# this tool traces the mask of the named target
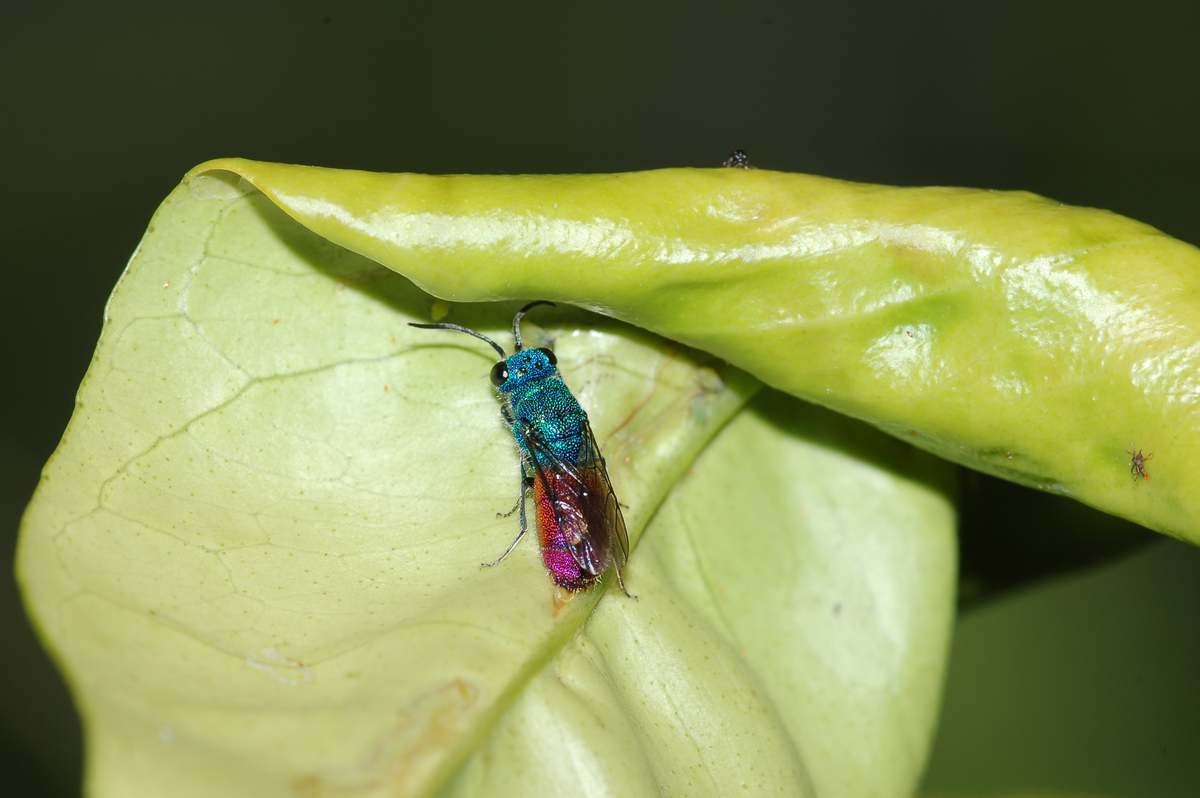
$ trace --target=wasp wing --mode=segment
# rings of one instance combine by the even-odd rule
[[[584,443],[584,450],[581,456],[581,463],[589,466],[588,471],[598,477],[599,482],[596,486],[596,495],[597,511],[603,513],[604,525],[608,538],[616,544],[611,546],[614,557],[616,569],[620,577],[629,558],[629,543],[627,531],[620,505],[607,472],[606,463],[601,453],[590,424],[585,419],[583,423]]]
[[[590,465],[579,465],[563,459],[532,424],[525,422],[522,427],[522,434],[532,454],[531,465],[547,496],[564,546],[584,574],[593,578],[601,575],[607,564],[609,553],[609,537],[604,533],[605,523],[599,497],[603,492],[603,483]]]

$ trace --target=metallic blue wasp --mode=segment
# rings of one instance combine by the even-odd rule
[[[532,307],[554,303],[536,300],[519,309],[513,320],[514,354],[507,355],[499,344],[475,330],[451,323],[410,323],[414,328],[445,329],[469,334],[491,345],[502,359],[491,368],[491,380],[499,394],[502,414],[520,450],[520,531],[502,555],[485,566],[496,566],[511,553],[527,531],[525,500],[528,489],[534,492],[542,558],[555,583],[570,591],[584,590],[594,584],[612,563],[622,590],[626,592],[622,574],[630,551],[624,519],[587,416],[557,370],[557,357],[550,348],[523,349],[519,322]]]

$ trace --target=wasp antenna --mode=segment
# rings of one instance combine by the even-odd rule
[[[555,303],[544,300],[537,300],[527,304],[517,311],[513,323],[513,331],[515,342],[515,351],[522,351],[522,342],[520,330],[520,322],[529,310],[540,305],[545,305],[554,307]]]
[[[489,344],[498,354],[503,360],[506,356],[501,346],[488,337],[474,330],[452,323],[420,323],[408,322],[409,326],[425,329],[446,329],[461,332],[475,337]]]

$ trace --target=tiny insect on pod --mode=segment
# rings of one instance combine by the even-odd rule
[[[519,533],[497,560],[483,564],[487,567],[499,565],[514,549],[527,532],[526,493],[533,489],[542,559],[557,586],[576,592],[594,585],[612,564],[621,589],[627,594],[623,572],[629,556],[628,530],[587,416],[557,370],[557,355],[549,348],[523,349],[519,322],[534,306],[554,304],[537,300],[522,307],[513,318],[514,352],[507,356],[501,346],[480,332],[452,323],[408,323],[421,329],[446,329],[469,334],[489,344],[502,358],[491,368],[490,379],[499,394],[502,414],[520,451],[519,474]]]
[[[1149,480],[1150,477],[1145,464],[1154,457],[1153,453],[1144,453],[1139,449],[1131,449],[1126,451],[1130,456],[1130,472],[1135,480]]]

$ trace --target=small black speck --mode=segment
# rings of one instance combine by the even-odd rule
[[[329,14],[321,17],[321,23],[327,25],[331,23],[333,18]]]
[[[753,168],[748,156],[744,150],[740,149],[735,149],[730,154],[721,164],[723,167],[747,169]]]

